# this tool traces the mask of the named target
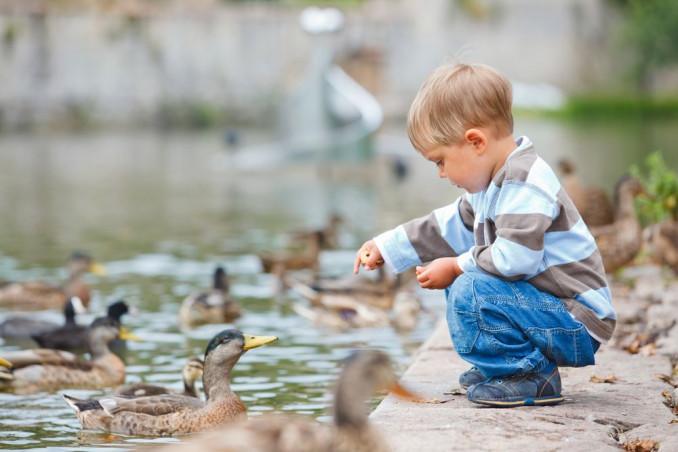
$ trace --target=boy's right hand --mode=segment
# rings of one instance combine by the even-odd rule
[[[384,264],[384,260],[378,248],[373,240],[369,240],[362,245],[357,252],[354,267],[354,274],[358,273],[361,265],[370,271],[380,267]]]

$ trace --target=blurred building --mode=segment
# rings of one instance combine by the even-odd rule
[[[265,124],[274,120],[273,111],[287,92],[301,80],[309,56],[309,37],[299,28],[299,7],[273,2],[229,2],[213,0],[122,0],[118,1],[70,0],[1,0],[0,13],[0,125],[9,128],[42,124],[163,124],[208,122],[214,114],[227,121]],[[615,31],[620,21],[606,0],[370,0],[348,8],[345,31],[336,36],[339,61],[346,70],[379,98],[387,117],[403,117],[416,90],[428,72],[445,61],[485,62],[496,67],[518,84],[546,84],[570,93],[620,88],[616,75],[624,61],[615,50]]]

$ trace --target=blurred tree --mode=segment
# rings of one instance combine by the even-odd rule
[[[628,14],[625,30],[625,36],[633,54],[633,74],[638,90],[642,93],[649,93],[652,88],[652,74],[656,69],[678,63],[678,1],[674,0],[612,0],[626,9]]]

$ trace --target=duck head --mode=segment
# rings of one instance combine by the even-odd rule
[[[197,395],[195,387],[195,383],[203,377],[204,364],[203,360],[199,358],[192,358],[183,366],[182,374],[184,386],[185,391]]]
[[[245,334],[236,329],[226,329],[214,336],[207,346],[204,359],[203,387],[208,400],[219,392],[231,391],[228,388],[228,380],[231,370],[242,355],[247,351],[276,341],[278,338],[274,336],[254,336]]]
[[[367,424],[367,415],[364,402],[375,393],[381,391],[389,391],[400,397],[412,400],[419,400],[419,397],[404,388],[399,384],[388,355],[378,350],[361,350],[353,353],[346,359],[336,387],[334,401],[334,422],[339,427],[364,428]]]
[[[115,321],[119,324],[122,316],[131,312],[129,305],[122,299],[110,304],[107,309],[107,317]]]
[[[105,269],[102,265],[95,262],[90,254],[80,251],[74,251],[69,258],[67,267],[71,275],[81,275],[87,272],[93,273],[97,275],[105,275]]]

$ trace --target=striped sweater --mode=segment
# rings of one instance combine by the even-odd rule
[[[456,256],[463,272],[482,271],[509,281],[526,280],[539,289],[550,293],[561,299],[572,316],[584,324],[590,334],[600,342],[606,342],[611,338],[616,321],[600,253],[590,232],[551,168],[536,153],[530,140],[526,136],[516,140],[518,145],[484,191],[472,194],[466,193],[450,205],[441,208],[424,217],[410,221],[378,236],[374,239],[385,261],[398,272],[440,257]]]

